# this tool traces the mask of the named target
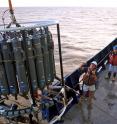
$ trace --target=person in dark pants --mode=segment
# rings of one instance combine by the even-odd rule
[[[116,77],[117,69],[117,46],[116,44],[113,48],[113,51],[110,53],[109,58],[109,64],[108,73],[105,78],[106,79],[110,79],[110,78],[113,73],[112,81],[115,81]]]

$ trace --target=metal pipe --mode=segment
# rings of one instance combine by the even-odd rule
[[[17,28],[18,27],[21,27],[20,24],[17,23],[14,13],[11,0],[8,0],[9,6],[9,10],[11,17],[12,22],[8,24],[7,28],[10,28],[11,24],[15,24]]]
[[[64,78],[63,73],[63,67],[62,58],[61,45],[60,32],[59,24],[57,24],[57,32],[58,36],[57,34],[58,38],[58,44],[59,52],[60,66],[61,76],[62,86],[65,86]]]
[[[57,24],[57,31],[58,41],[59,55],[60,64],[61,78],[62,86],[64,90],[64,95],[63,93],[64,97],[64,100],[63,98],[64,102],[65,107],[67,102],[66,95],[66,89],[65,91],[66,88],[64,79],[63,70],[62,56],[61,47],[61,42],[60,35],[60,31],[59,24]]]
[[[25,30],[29,30],[35,28],[45,27],[55,25],[59,23],[58,21],[54,20],[49,20],[45,21],[39,21],[33,22],[29,22],[25,23],[27,22],[23,23],[19,23],[22,24],[22,27],[12,27],[4,29],[3,30],[1,27],[0,32],[8,32],[6,31],[10,32],[8,31],[14,31]],[[23,25],[28,24],[30,25],[26,25],[26,27]],[[2,26],[1,24],[0,26]],[[32,25],[31,26],[31,24],[32,24]]]
[[[9,4],[9,7],[10,13],[14,14],[13,13],[13,9],[12,5],[11,0],[8,0]]]

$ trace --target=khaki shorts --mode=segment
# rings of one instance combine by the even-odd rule
[[[95,91],[96,90],[95,85],[88,86],[84,84],[83,86],[83,90],[84,92],[89,91]]]

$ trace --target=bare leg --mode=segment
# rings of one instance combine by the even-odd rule
[[[92,101],[94,97],[94,91],[89,91],[88,104],[88,108],[91,109],[92,109]]]

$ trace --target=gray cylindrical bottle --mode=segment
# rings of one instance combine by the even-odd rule
[[[35,64],[34,59],[35,61],[34,53],[33,52],[32,41],[32,37],[30,36],[29,35],[26,39],[26,53],[28,58],[28,62],[29,66],[28,64],[29,68],[29,72],[31,80],[31,85],[34,92],[36,91],[38,87],[37,78]]]
[[[41,32],[40,37],[41,45],[42,49],[43,53],[42,51],[43,55],[43,59],[44,67],[45,76],[46,84],[49,84],[51,81],[51,76],[50,71],[51,67],[50,69],[49,55],[48,47],[47,40],[47,35],[46,35],[44,30],[41,29],[40,32]]]
[[[22,48],[21,43],[22,42],[24,41],[20,41],[18,38],[14,37],[12,40],[12,44],[14,55],[15,60],[16,64],[17,79],[18,80],[20,93],[21,95],[26,94],[28,93],[29,89],[29,87],[26,74],[25,61],[25,54]]]
[[[10,91],[9,93],[9,88],[6,75],[4,65],[3,67],[3,62],[1,54],[1,50],[0,53],[0,95],[6,95],[4,96],[9,95]]]
[[[46,84],[44,72],[43,57],[42,52],[40,39],[40,35],[37,33],[36,32],[33,36],[33,42],[34,54],[35,58],[36,70],[38,82],[39,88],[42,89],[44,88]]]
[[[12,51],[11,42],[3,42],[1,43],[1,47],[3,58],[4,64],[6,75],[9,87],[10,93],[11,94],[15,95],[18,94],[18,86],[17,82],[15,68],[14,63],[13,59],[14,60]]]
[[[51,82],[53,82],[56,72],[55,70],[55,66],[54,53],[54,42],[53,41],[51,32],[47,29],[49,28],[45,28],[45,32],[47,36],[47,40],[49,55],[49,60],[50,68]]]

